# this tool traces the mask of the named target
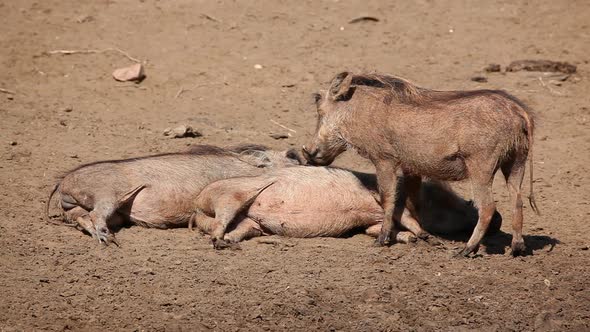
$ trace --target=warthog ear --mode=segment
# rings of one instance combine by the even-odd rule
[[[331,84],[329,91],[330,96],[334,101],[345,100],[349,99],[351,96],[350,92],[352,91],[351,88],[352,79],[353,75],[348,72],[343,72],[336,75]]]
[[[269,167],[273,165],[272,161],[271,161],[266,152],[257,150],[245,150],[238,154],[238,159],[256,167],[263,168]]]

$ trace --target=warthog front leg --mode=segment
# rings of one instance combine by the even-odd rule
[[[107,245],[112,242],[118,245],[115,237],[113,233],[109,230],[107,222],[114,214],[115,208],[110,206],[106,201],[105,203],[97,205],[89,214],[90,219],[94,227],[95,231],[94,235],[97,239],[99,243],[103,243]]]
[[[115,195],[106,194],[104,195],[97,195],[97,201],[93,209],[89,214],[90,219],[93,224],[95,229],[95,233],[99,243],[107,244],[112,243],[119,245],[114,235],[110,230],[108,226],[108,222],[112,222],[119,221],[120,216],[116,214],[117,209],[129,202],[142,190],[147,187],[145,185],[141,185],[128,191],[121,197],[115,197]]]
[[[86,232],[94,238],[98,240],[99,236],[96,230],[96,228],[92,220],[89,212],[81,207],[77,206],[67,211],[65,211],[64,215],[67,221],[74,223],[76,228],[81,231]],[[124,221],[122,217],[118,214],[114,214],[109,220],[109,224],[120,224]],[[109,241],[118,245],[118,243],[112,234]]]
[[[379,192],[381,197],[381,202],[384,212],[384,221],[382,225],[381,231],[376,241],[376,245],[383,246],[391,242],[392,237],[395,239],[399,230],[395,226],[394,220],[400,221],[404,207],[396,206],[396,177],[395,172],[399,164],[388,161],[380,161],[376,163],[376,172]]]

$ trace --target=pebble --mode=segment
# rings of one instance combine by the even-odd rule
[[[271,134],[269,134],[269,136],[277,140],[281,139],[285,139],[289,138],[289,135],[285,134],[273,133]]]
[[[145,74],[143,65],[139,63],[130,66],[117,69],[112,73],[113,78],[118,81],[131,81],[140,82],[145,78]]]
[[[471,81],[483,83],[488,82],[488,79],[484,76],[473,76],[475,77],[471,77]]]

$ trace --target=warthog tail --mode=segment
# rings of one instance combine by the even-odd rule
[[[523,113],[527,127],[527,131],[529,159],[529,169],[530,167],[529,176],[529,184],[530,186],[528,199],[531,207],[534,212],[538,215],[541,215],[536,202],[534,194],[533,185],[534,180],[533,173],[534,164],[533,159],[533,136],[534,124],[530,114],[524,108]]]
[[[48,198],[46,203],[45,210],[45,221],[49,223],[51,222],[49,214],[50,204],[54,195],[57,191],[59,187],[60,183],[59,182],[54,185]]]

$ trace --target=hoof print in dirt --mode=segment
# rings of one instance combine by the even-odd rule
[[[193,138],[202,136],[201,132],[192,128],[191,126],[182,125],[174,128],[166,128],[163,133],[165,137],[166,136],[167,136],[171,138],[183,138],[188,137]]]
[[[566,62],[560,62],[548,60],[519,60],[511,62],[506,69],[507,72],[527,71],[538,72],[559,72],[567,74],[572,74],[576,72],[577,68],[575,65],[570,64]]]
[[[145,79],[145,74],[143,65],[137,62],[136,64],[129,66],[121,68],[115,70],[112,75],[115,80],[123,82],[130,81],[134,82],[139,83]]]

